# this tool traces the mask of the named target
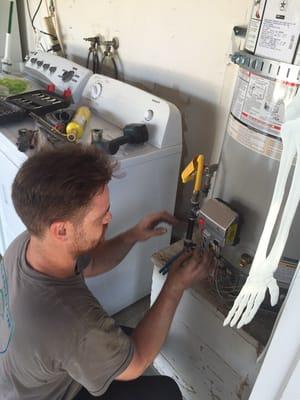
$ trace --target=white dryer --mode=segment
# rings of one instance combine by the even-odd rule
[[[0,133],[0,164],[1,168],[0,173],[0,254],[3,255],[5,251],[14,238],[26,229],[25,227],[17,215],[14,209],[11,197],[11,186],[19,168],[27,158],[25,154],[18,151],[14,143],[7,138],[3,133]]]
[[[118,160],[120,167],[118,173],[119,177],[114,177],[109,185],[111,201],[112,220],[108,230],[107,237],[111,237],[129,228],[139,221],[145,214],[155,211],[166,210],[173,214],[175,203],[182,148],[182,129],[180,112],[174,105],[151,94],[132,86],[105,76],[95,74],[89,80],[83,92],[81,102],[92,109],[93,115],[90,125],[90,129],[103,129],[103,137],[108,140],[115,139],[123,134],[122,129],[125,125],[133,123],[145,123],[149,133],[149,139],[147,143],[136,145],[127,144],[122,146],[114,157]],[[167,246],[170,242],[171,228],[167,234],[135,245],[120,265],[111,271],[100,276],[86,279],[90,289],[107,311],[112,314],[133,303],[150,293],[152,270],[151,256],[157,250]],[[86,135],[84,140],[89,142],[90,136]]]

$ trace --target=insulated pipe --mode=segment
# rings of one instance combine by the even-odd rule
[[[6,73],[10,73],[11,71],[12,64],[11,59],[11,40],[12,22],[13,10],[14,0],[10,0],[9,12],[8,27],[5,40],[5,48],[4,57],[1,62],[2,62],[2,72]]]

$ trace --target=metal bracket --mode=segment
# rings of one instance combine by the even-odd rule
[[[96,48],[100,43],[100,37],[98,36],[94,36],[96,37],[90,37],[84,38],[82,39],[91,43],[90,48],[91,49],[96,49]]]
[[[241,37],[245,37],[246,36],[247,28],[246,26],[234,26],[233,29],[235,36]]]
[[[102,40],[101,45],[108,47],[112,47],[115,50],[119,48],[119,41],[117,37],[112,37],[114,38],[110,41],[103,41]]]
[[[265,77],[270,78],[276,80],[282,80],[291,83],[300,83],[300,66],[295,65],[264,58],[248,53],[244,51],[240,51],[234,53],[231,57],[232,62],[249,71]]]

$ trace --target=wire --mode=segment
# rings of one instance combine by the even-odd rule
[[[114,67],[115,73],[115,79],[118,79],[118,71],[116,62],[114,58],[114,56],[112,56],[111,59]]]
[[[36,30],[32,22],[32,18],[30,9],[29,4],[29,0],[26,0],[28,14],[31,22],[32,27],[35,33]]]
[[[47,0],[45,0],[45,4],[47,9],[48,16],[50,16],[50,12]]]
[[[32,18],[31,13],[29,5],[29,0],[26,0],[28,14],[30,19],[33,30],[36,34],[37,29],[34,24],[34,21],[39,11],[43,0],[40,0],[40,1],[37,7],[35,12],[34,13]],[[38,29],[41,34],[47,35],[51,37],[55,40],[57,40],[57,37],[54,35],[47,32],[43,31],[39,29]]]
[[[58,22],[57,11],[57,7],[56,0],[52,0],[50,6],[51,4],[51,8],[54,15],[55,27],[58,41],[60,45],[60,49],[61,53],[64,57],[66,56],[64,51],[63,42],[61,36]]]
[[[233,302],[238,294],[243,284],[243,280],[239,272],[233,275],[229,274],[227,268],[218,263],[216,267],[215,274],[213,282],[213,287],[217,293],[222,302],[229,304]]]
[[[39,11],[43,0],[40,0],[40,1],[32,18],[32,24],[34,27],[34,21]]]
[[[43,51],[46,52],[46,49],[45,48],[41,42],[39,42],[39,44]]]

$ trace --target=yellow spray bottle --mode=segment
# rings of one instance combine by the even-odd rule
[[[71,121],[67,124],[66,129],[67,138],[71,141],[75,141],[80,139],[84,133],[84,129],[87,123],[91,116],[91,112],[89,108],[85,106],[80,106],[76,111],[74,116]]]

